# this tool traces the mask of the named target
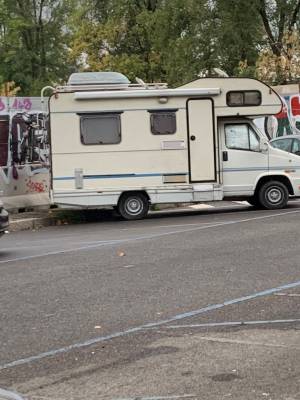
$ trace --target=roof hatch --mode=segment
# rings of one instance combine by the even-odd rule
[[[74,73],[69,77],[68,84],[73,86],[90,85],[128,85],[131,83],[126,76],[120,73],[116,72],[82,72],[80,73]]]

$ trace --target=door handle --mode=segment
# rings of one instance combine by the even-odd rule
[[[191,135],[190,139],[191,141],[195,141],[196,137],[193,135]]]
[[[227,151],[223,151],[222,153],[222,157],[223,161],[228,161],[228,152]]]

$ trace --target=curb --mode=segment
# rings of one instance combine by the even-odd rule
[[[11,218],[9,223],[8,232],[14,232],[30,230],[36,230],[40,229],[44,227],[66,225],[73,225],[86,223],[93,222],[98,222],[102,220],[101,215],[90,218],[80,214],[74,214],[73,215],[71,211],[70,215],[59,215],[59,213],[48,214],[44,216],[38,217],[40,216],[29,218],[31,217],[17,219]],[[193,210],[186,207],[175,207],[173,208],[169,207],[167,208],[161,209],[154,211],[150,211],[149,215],[157,215],[170,213],[193,211]],[[112,213],[108,220],[115,219]],[[107,213],[104,217],[105,220],[107,220]]]
[[[100,211],[90,210],[78,211],[74,212],[74,210],[57,210],[50,211],[41,216],[34,216],[30,217],[30,215],[25,218],[16,219],[11,216],[8,231],[13,232],[29,230],[37,230],[41,228],[50,226],[71,225],[93,222],[97,222],[110,220],[110,221],[116,218],[109,210],[109,214],[104,210]],[[168,204],[161,207],[159,206],[156,210],[150,211],[149,215],[162,215],[182,213],[192,213],[196,211],[203,211],[207,212],[213,210],[216,206],[209,204],[186,204],[177,204],[172,207],[172,205]],[[243,204],[235,204],[235,206],[245,206],[244,202],[235,202]],[[230,206],[223,206],[222,208],[227,208]],[[26,216],[26,213],[22,215]]]
[[[34,230],[39,229],[43,227],[52,226],[57,224],[57,220],[55,218],[47,216],[48,217],[41,217],[29,218],[17,220],[11,220],[9,224],[9,229],[8,227],[9,232],[13,232],[29,230]]]

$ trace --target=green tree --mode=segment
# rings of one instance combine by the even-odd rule
[[[86,70],[117,70],[126,74],[133,80],[136,75],[147,81],[166,80],[172,85],[179,85],[200,75],[211,74],[214,67],[220,67],[230,75],[254,74],[259,44],[262,39],[263,31],[259,14],[255,3],[249,5],[247,0],[163,0],[89,0],[80,2],[73,20],[73,28],[74,38],[72,46],[72,63],[77,62],[79,67]]]
[[[300,0],[104,0],[0,0],[0,82],[14,81],[21,89],[21,94],[38,94],[43,85],[63,82],[73,69],[88,70],[115,70],[125,73],[132,81],[137,76],[147,81],[166,81],[175,86],[198,77],[212,74],[214,67],[219,67],[230,75],[257,76],[271,83],[281,83],[296,79],[299,74],[298,60],[300,56],[299,31],[299,20]]]
[[[199,75],[209,74],[213,67],[218,66],[216,50],[216,32],[215,28],[216,16],[214,10],[210,7],[209,2],[205,0],[176,0],[172,1],[166,1],[157,14],[157,21],[154,39],[156,48],[161,57],[161,61],[166,79],[170,84],[175,86],[194,79]]]
[[[22,88],[20,94],[32,95],[37,94],[44,85],[57,83],[65,79],[69,72],[69,68],[67,63],[68,51],[68,37],[69,33],[66,24],[68,15],[71,10],[72,0],[1,0],[0,27],[0,74],[4,81],[13,81]]]
[[[215,4],[215,12],[217,16],[216,30],[217,34],[217,42],[216,49],[217,57],[220,62],[220,68],[227,72],[231,76],[237,76],[241,75],[254,76],[258,50],[263,40],[263,29],[261,25],[261,21],[255,1],[243,0],[217,0]]]
[[[215,33],[210,18],[213,14],[207,0],[126,0],[101,2],[101,12],[98,8],[100,2],[93,0],[83,2],[74,20],[74,39],[72,47],[72,62],[80,60],[82,69],[101,70],[114,69],[124,73],[132,79],[136,76],[148,81],[166,80],[173,85],[177,85],[195,77],[203,70],[211,69],[216,63],[214,48]]]
[[[265,32],[265,44],[260,50],[257,66],[257,74],[259,78],[274,84],[282,84],[298,80],[300,75],[299,61],[300,55],[300,38],[299,34],[300,22],[300,0],[256,0],[256,4]]]
[[[124,73],[132,80],[137,76],[143,79],[151,81],[161,75],[159,56],[153,46],[152,35],[155,22],[155,14],[162,0],[114,0],[103,2],[95,0],[90,0],[86,2],[80,2],[80,6],[73,20],[73,29],[74,35],[71,58],[72,62],[77,62],[79,67],[86,70],[117,70]]]

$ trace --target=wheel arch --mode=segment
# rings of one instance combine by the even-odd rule
[[[121,192],[118,199],[118,203],[120,202],[121,198],[129,194],[133,195],[136,194],[144,194],[147,198],[149,202],[150,203],[151,203],[151,199],[149,195],[146,190],[140,189],[142,190],[126,190]]]
[[[289,179],[286,175],[274,174],[271,175],[266,175],[259,178],[256,185],[254,195],[257,195],[260,189],[266,182],[273,181],[278,181],[285,185],[287,187],[289,194],[290,195],[294,195],[294,191],[291,183]]]
[[[149,197],[147,193],[143,190],[127,190],[121,194],[118,201],[117,210],[121,217],[126,220],[136,220],[145,218],[148,213],[150,205]]]

